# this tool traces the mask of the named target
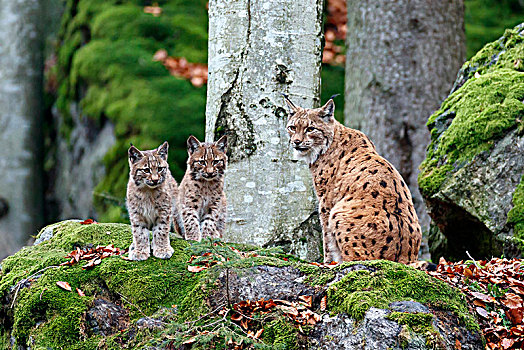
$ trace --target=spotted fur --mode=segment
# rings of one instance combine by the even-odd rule
[[[187,163],[187,170],[180,185],[179,198],[184,225],[186,232],[185,239],[201,241],[205,237],[220,238],[225,227],[226,209],[226,197],[224,191],[224,175],[227,164],[227,158],[226,154],[227,144],[226,135],[213,143],[202,143],[192,135],[187,141],[189,157]]]
[[[133,241],[129,249],[129,258],[133,260],[146,260],[150,255],[151,247],[156,258],[169,259],[173,253],[169,238],[169,231],[173,220],[175,220],[175,226],[181,235],[183,232],[183,227],[178,210],[177,199],[178,190],[176,181],[171,175],[167,161],[168,153],[168,143],[165,142],[155,150],[141,151],[132,145],[128,151],[129,158],[130,174],[127,190],[127,206],[132,227]],[[150,245],[150,230],[152,230],[152,241]]]
[[[296,156],[305,160],[309,165],[319,203],[320,218],[323,230],[324,252],[324,261],[342,261],[384,259],[405,263],[416,261],[421,241],[421,230],[414,208],[410,191],[398,171],[386,160],[377,153],[373,144],[368,137],[359,131],[345,127],[334,119],[335,104],[331,98],[323,107],[315,109],[307,109],[295,106],[286,96],[285,100],[291,112],[287,125],[290,141]]]

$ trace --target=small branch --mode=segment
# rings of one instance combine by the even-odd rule
[[[19,291],[21,288],[22,284],[34,278],[39,274],[51,268],[58,268],[61,266],[57,266],[53,265],[52,266],[48,266],[34,273],[30,276],[26,278],[19,281],[15,286],[16,289],[14,297],[12,303],[11,302],[10,308],[13,308]]]
[[[466,253],[468,256],[474,263],[477,268],[482,269],[483,267],[470,255],[469,251],[466,251]]]

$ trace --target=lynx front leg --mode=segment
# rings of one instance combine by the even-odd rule
[[[189,207],[184,207],[182,210],[182,215],[185,232],[185,240],[193,240],[200,241],[202,237],[200,229],[200,224],[197,210]]]
[[[224,216],[220,208],[216,207],[210,207],[208,213],[204,215],[201,226],[202,228],[202,238],[208,238],[206,237],[217,238],[221,238],[224,225]]]
[[[132,222],[132,228],[133,242],[129,248],[129,259],[138,261],[147,260],[150,255],[150,248],[149,231],[143,223],[136,222]]]
[[[161,219],[159,223],[153,228],[153,242],[152,240],[153,255],[158,258],[163,259],[169,259],[172,255],[174,251],[170,244],[169,234],[169,230],[171,221],[169,215],[165,214],[164,219]]]
[[[180,207],[178,201],[173,202],[173,223],[176,231],[183,237],[185,237],[185,231],[183,219],[182,215],[180,211]]]
[[[320,218],[322,226],[323,238],[324,263],[329,263],[333,261],[340,262],[342,261],[342,259],[337,248],[335,240],[332,231],[329,226],[329,213],[322,213],[322,209],[321,211]]]

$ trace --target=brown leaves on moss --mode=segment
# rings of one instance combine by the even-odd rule
[[[82,260],[87,261],[87,263],[81,267],[84,269],[89,269],[94,267],[100,264],[102,259],[107,258],[111,256],[121,256],[127,252],[127,249],[122,250],[118,248],[112,244],[107,246],[98,246],[95,248],[85,248],[81,249],[77,247],[77,249],[68,254],[65,258],[70,259],[69,261],[60,264],[60,266],[71,266],[77,263]]]
[[[153,57],[153,61],[161,62],[169,71],[171,75],[189,80],[193,86],[200,87],[207,83],[208,77],[208,68],[206,64],[194,63],[189,63],[184,57],[170,57],[165,49],[161,49],[156,52]]]
[[[460,261],[456,263],[447,262],[442,257],[435,272],[427,272],[432,276],[458,288],[466,295],[469,302],[478,315],[478,320],[487,342],[486,349],[524,349],[524,326],[523,322],[524,310],[524,259],[506,259],[494,258],[488,261],[484,260],[478,261]]]
[[[345,61],[345,55],[343,47],[346,36],[347,28],[347,15],[346,0],[328,0],[327,5],[327,17],[325,27],[325,44],[323,54],[322,62],[327,64],[336,65],[344,65]]]

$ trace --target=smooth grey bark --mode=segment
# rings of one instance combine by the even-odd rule
[[[31,234],[36,234],[38,229],[42,224],[43,216],[41,115],[42,111],[43,34],[42,30],[43,18],[43,1],[35,0],[0,0],[0,145],[2,150],[0,154],[0,196],[7,203],[8,209],[6,214],[0,218],[0,260],[7,255],[14,252],[27,242]]]
[[[225,240],[263,245],[284,245],[292,252],[311,259],[319,258],[321,241],[316,210],[316,201],[307,164],[292,159],[285,127],[288,115],[281,94],[286,92],[298,104],[307,108],[319,105],[321,57],[322,21],[323,0],[286,1],[280,0],[211,0],[209,6],[209,74],[206,116],[206,141],[216,140],[225,133],[228,137],[230,155],[225,187],[228,200],[228,216]]]
[[[359,129],[368,135],[375,144],[379,153],[394,164],[407,182],[412,193],[416,210],[422,227],[427,231],[430,220],[417,185],[418,168],[425,157],[425,151],[429,141],[429,134],[426,124],[428,118],[440,105],[449,92],[458,71],[465,58],[464,7],[463,0],[430,1],[422,0],[377,1],[371,0],[347,0],[348,14],[345,106],[345,125]]]

